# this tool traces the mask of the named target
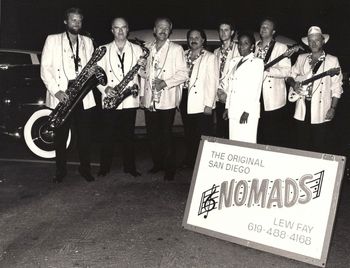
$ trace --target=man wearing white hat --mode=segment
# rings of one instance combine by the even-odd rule
[[[292,68],[291,75],[287,80],[292,87],[287,98],[292,102],[296,101],[295,112],[294,117],[296,120],[297,143],[300,148],[313,151],[327,151],[327,131],[330,121],[334,118],[338,101],[342,93],[342,76],[340,69],[338,58],[332,55],[326,54],[323,48],[324,44],[328,42],[329,38],[329,34],[323,34],[319,26],[311,26],[308,31],[308,36],[302,38],[302,42],[310,47],[311,53],[299,55],[298,59]],[[301,82],[321,74],[322,77],[302,86]]]

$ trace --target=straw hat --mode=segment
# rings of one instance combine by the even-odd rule
[[[316,26],[311,26],[308,31],[308,36],[316,34],[321,34],[323,36],[325,44],[326,43],[327,43],[330,37],[328,34],[323,34],[320,27]],[[304,37],[301,39],[304,44],[308,45],[308,37]]]

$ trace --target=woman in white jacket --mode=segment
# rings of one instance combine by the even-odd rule
[[[230,72],[228,76],[225,80],[228,94],[226,102],[226,111],[224,116],[229,119],[229,137],[231,140],[235,140],[253,143],[256,143],[257,137],[257,128],[260,115],[260,97],[263,78],[264,64],[262,60],[253,55],[255,40],[253,34],[249,33],[241,33],[239,37],[238,49],[241,57],[233,58],[230,62]]]

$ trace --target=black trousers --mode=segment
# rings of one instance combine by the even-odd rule
[[[296,128],[296,138],[297,142],[296,147],[300,149],[311,151],[319,152],[323,152],[327,153],[329,150],[328,143],[329,145],[328,134],[330,122],[326,122],[318,124],[311,124],[311,101],[305,101],[306,106],[306,110],[305,121],[295,120]]]
[[[135,161],[134,136],[135,128],[136,112],[137,108],[128,108],[130,109],[114,110],[102,110],[102,137],[100,157],[100,169],[107,172],[110,170],[112,163],[114,147],[116,136],[120,138],[122,145],[122,151],[123,165],[124,171],[131,171],[136,170]]]
[[[66,144],[70,127],[72,126],[76,130],[77,138],[77,142],[78,154],[80,162],[80,170],[84,172],[90,172],[90,152],[91,142],[92,120],[94,111],[94,107],[84,111],[82,103],[81,103],[70,116],[68,120],[59,128],[54,132],[54,146],[56,153],[56,175],[61,175],[67,173],[66,162]]]
[[[201,135],[213,136],[213,115],[207,115],[203,113],[189,114],[187,112],[187,104],[188,104],[187,100],[188,96],[187,91],[184,91],[180,105],[180,109],[184,128],[185,142],[186,149],[186,153],[184,163],[190,166],[194,166],[201,138]]]
[[[150,141],[151,147],[151,153],[154,167],[159,168],[164,168],[165,172],[175,172],[176,168],[176,157],[175,150],[172,133],[172,128],[176,109],[161,110],[158,110],[154,112],[149,111],[145,111],[146,126],[148,137]]]
[[[272,111],[263,111],[262,109],[261,117],[259,121],[258,132],[258,143],[279,146],[285,146],[287,142],[288,123],[286,106]]]
[[[223,118],[223,114],[225,110],[225,103],[217,102],[216,103],[216,110],[215,108],[216,114],[216,137],[228,139],[229,137],[229,120],[224,120]]]

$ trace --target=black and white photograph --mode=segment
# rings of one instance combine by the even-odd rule
[[[311,267],[350,268],[350,31],[349,22],[350,2],[346,0],[244,0],[147,0],[114,1],[110,0],[0,0],[0,267],[9,268],[113,267],[120,268],[154,267],[306,268]]]

